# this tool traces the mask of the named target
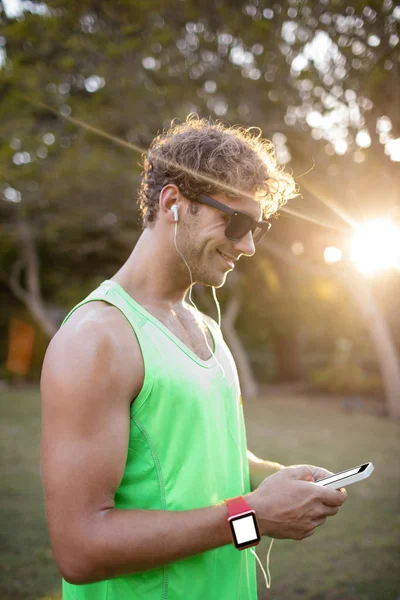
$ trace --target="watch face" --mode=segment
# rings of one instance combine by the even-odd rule
[[[235,542],[236,547],[240,549],[240,548],[256,544],[260,541],[261,537],[258,529],[256,520],[254,514],[240,516],[231,520],[230,523],[231,528]]]

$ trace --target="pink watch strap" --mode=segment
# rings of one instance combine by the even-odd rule
[[[223,501],[228,505],[229,516],[234,516],[240,514],[244,512],[252,511],[254,510],[250,507],[242,496],[237,497],[225,500]]]

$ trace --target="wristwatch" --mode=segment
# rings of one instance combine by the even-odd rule
[[[250,507],[242,496],[224,500],[227,506],[229,514],[228,521],[232,534],[234,544],[237,549],[242,550],[259,544],[261,538],[257,521],[255,510]]]

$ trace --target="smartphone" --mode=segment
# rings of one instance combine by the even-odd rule
[[[336,489],[350,485],[366,478],[370,476],[374,469],[372,462],[368,462],[358,466],[322,479],[315,482],[316,484]]]

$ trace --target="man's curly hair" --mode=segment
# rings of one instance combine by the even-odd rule
[[[277,162],[273,145],[270,141],[261,138],[261,130],[254,128],[246,129],[238,126],[228,127],[221,123],[189,115],[185,122],[178,124],[172,123],[170,129],[162,132],[153,140],[147,153],[143,157],[144,172],[138,195],[138,200],[144,228],[154,225],[159,207],[159,199],[160,189],[169,182],[175,184],[186,198],[194,202],[191,211],[195,215],[199,206],[195,201],[200,194],[213,195],[222,193],[231,198],[240,198],[251,193],[251,197],[261,203],[263,218],[267,218],[277,211],[287,200],[297,195],[297,187],[291,175],[284,172]]]

